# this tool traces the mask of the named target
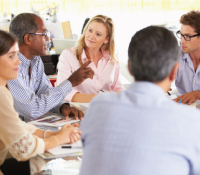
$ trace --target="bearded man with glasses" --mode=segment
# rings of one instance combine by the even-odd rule
[[[91,61],[86,62],[85,64],[78,69],[67,79],[57,87],[53,87],[44,72],[44,66],[40,56],[46,54],[47,47],[50,35],[46,28],[42,19],[38,15],[30,13],[21,13],[13,19],[10,25],[10,32],[14,34],[18,38],[19,48],[19,57],[21,64],[19,67],[19,71],[18,78],[14,80],[10,80],[8,83],[8,86],[13,96],[14,100],[14,106],[16,110],[25,120],[30,119],[36,119],[44,114],[49,111],[60,113],[64,116],[68,117],[70,113],[73,113],[77,119],[83,117],[83,113],[77,109],[68,105],[63,100],[71,91],[73,87],[78,85],[88,78],[93,78],[94,73],[92,69],[87,67]]]
[[[180,19],[181,26],[181,30],[176,33],[177,37],[182,41],[180,41],[181,47],[181,51],[179,61],[179,67],[176,78],[175,84],[180,94],[183,94],[174,100],[179,103],[182,98],[182,103],[189,104],[190,104],[198,100],[200,100],[200,65],[199,67],[200,61],[200,11],[191,11],[186,14],[182,15]]]

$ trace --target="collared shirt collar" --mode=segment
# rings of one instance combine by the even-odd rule
[[[35,56],[30,59],[32,60],[27,59],[23,54],[19,52],[18,55],[20,62],[21,60],[21,66],[20,64],[19,70],[23,71],[21,70],[26,70],[31,66],[29,65],[37,61],[38,60],[38,56]]]
[[[165,95],[165,93],[163,89],[154,83],[145,81],[137,81],[131,85],[130,86],[128,89],[128,90],[131,94],[132,92],[137,91],[139,93],[149,95],[156,97],[159,96],[157,97]]]
[[[183,53],[183,51],[181,49],[182,54],[182,58],[183,60],[187,60],[188,63],[190,59],[191,59],[189,53]]]
[[[102,59],[110,59],[110,55],[108,51],[101,49],[102,55]],[[88,61],[84,48],[81,55],[82,62],[83,64]]]
[[[18,55],[21,62],[25,63],[30,62],[34,60],[37,60],[38,58],[38,56],[35,56],[30,59],[32,60],[27,59],[20,51],[18,54]]]
[[[31,60],[27,59],[23,54],[19,52],[18,55],[19,58],[22,63],[23,64],[27,66],[29,66],[31,62]]]
[[[31,63],[34,59],[35,62],[37,60],[39,56],[35,56],[31,58],[31,60],[27,59],[20,51],[18,54],[18,55],[21,62],[25,64],[29,63],[30,65],[30,61]]]

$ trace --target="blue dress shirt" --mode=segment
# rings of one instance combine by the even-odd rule
[[[200,90],[200,64],[198,67],[195,73],[194,67],[189,54],[188,53],[184,54],[181,50],[179,62],[180,64],[177,74],[175,84],[180,94],[184,94],[190,92]]]
[[[30,61],[23,55],[20,53],[18,54],[21,64],[19,67],[19,71],[18,78],[10,81],[8,83],[9,88],[14,99],[14,106],[16,110],[19,114],[27,119],[35,119],[50,111],[59,113],[59,109],[60,105],[64,103],[64,101],[62,101],[68,93],[70,93],[72,89],[71,83],[67,79],[57,87],[52,87],[52,86],[47,76],[45,75],[43,62],[39,56],[32,57]],[[30,66],[30,77],[28,72]]]
[[[96,97],[92,102],[81,124],[83,147],[83,158],[80,175],[195,175],[200,174],[200,111],[192,107],[178,104],[168,98],[160,87],[155,84],[147,82],[136,82],[130,86],[128,90],[118,93],[104,93]]]

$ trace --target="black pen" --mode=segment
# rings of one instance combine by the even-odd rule
[[[69,146],[63,146],[60,148],[63,148],[74,149],[72,148],[77,149],[77,148],[81,149],[82,147]]]
[[[104,92],[104,90],[100,89],[101,92]]]
[[[170,97],[172,95],[168,92],[167,92]]]

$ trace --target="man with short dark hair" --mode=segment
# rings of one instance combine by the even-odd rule
[[[94,73],[92,69],[87,67],[91,61],[89,61],[86,63],[76,71],[66,80],[57,87],[53,87],[44,72],[44,67],[40,55],[46,55],[47,45],[49,38],[48,32],[46,28],[42,19],[37,15],[29,13],[22,13],[14,18],[10,25],[10,32],[14,34],[18,39],[20,52],[19,57],[21,64],[19,67],[19,75],[17,79],[8,81],[8,85],[14,99],[14,106],[16,110],[19,114],[27,119],[36,119],[44,114],[49,111],[60,113],[67,117],[71,113],[75,114],[76,119],[83,117],[83,113],[77,109],[66,104],[63,100],[67,94],[71,92],[72,87],[76,86],[83,82],[87,78],[93,78]]]
[[[81,124],[82,133],[83,149],[84,153],[80,173],[80,175],[176,175],[193,175],[200,174],[200,112],[196,109],[183,105],[178,104],[168,98],[165,93],[168,91],[172,82],[175,78],[178,67],[178,58],[179,48],[175,37],[172,32],[160,27],[151,26],[137,32],[133,37],[130,43],[128,51],[129,58],[128,63],[129,72],[135,77],[136,82],[131,85],[126,91],[121,91],[119,94],[115,93],[104,93],[97,97],[92,101],[84,119]]]
[[[190,104],[196,101],[196,100],[200,100],[200,65],[199,67],[200,61],[200,11],[191,11],[186,14],[182,15],[180,19],[181,26],[181,30],[177,32],[177,37],[181,39],[181,51],[179,59],[180,66],[178,70],[176,79],[175,83],[178,90],[180,94],[184,94],[175,99],[175,101],[180,102],[180,99],[182,99],[182,103],[185,103]]]

